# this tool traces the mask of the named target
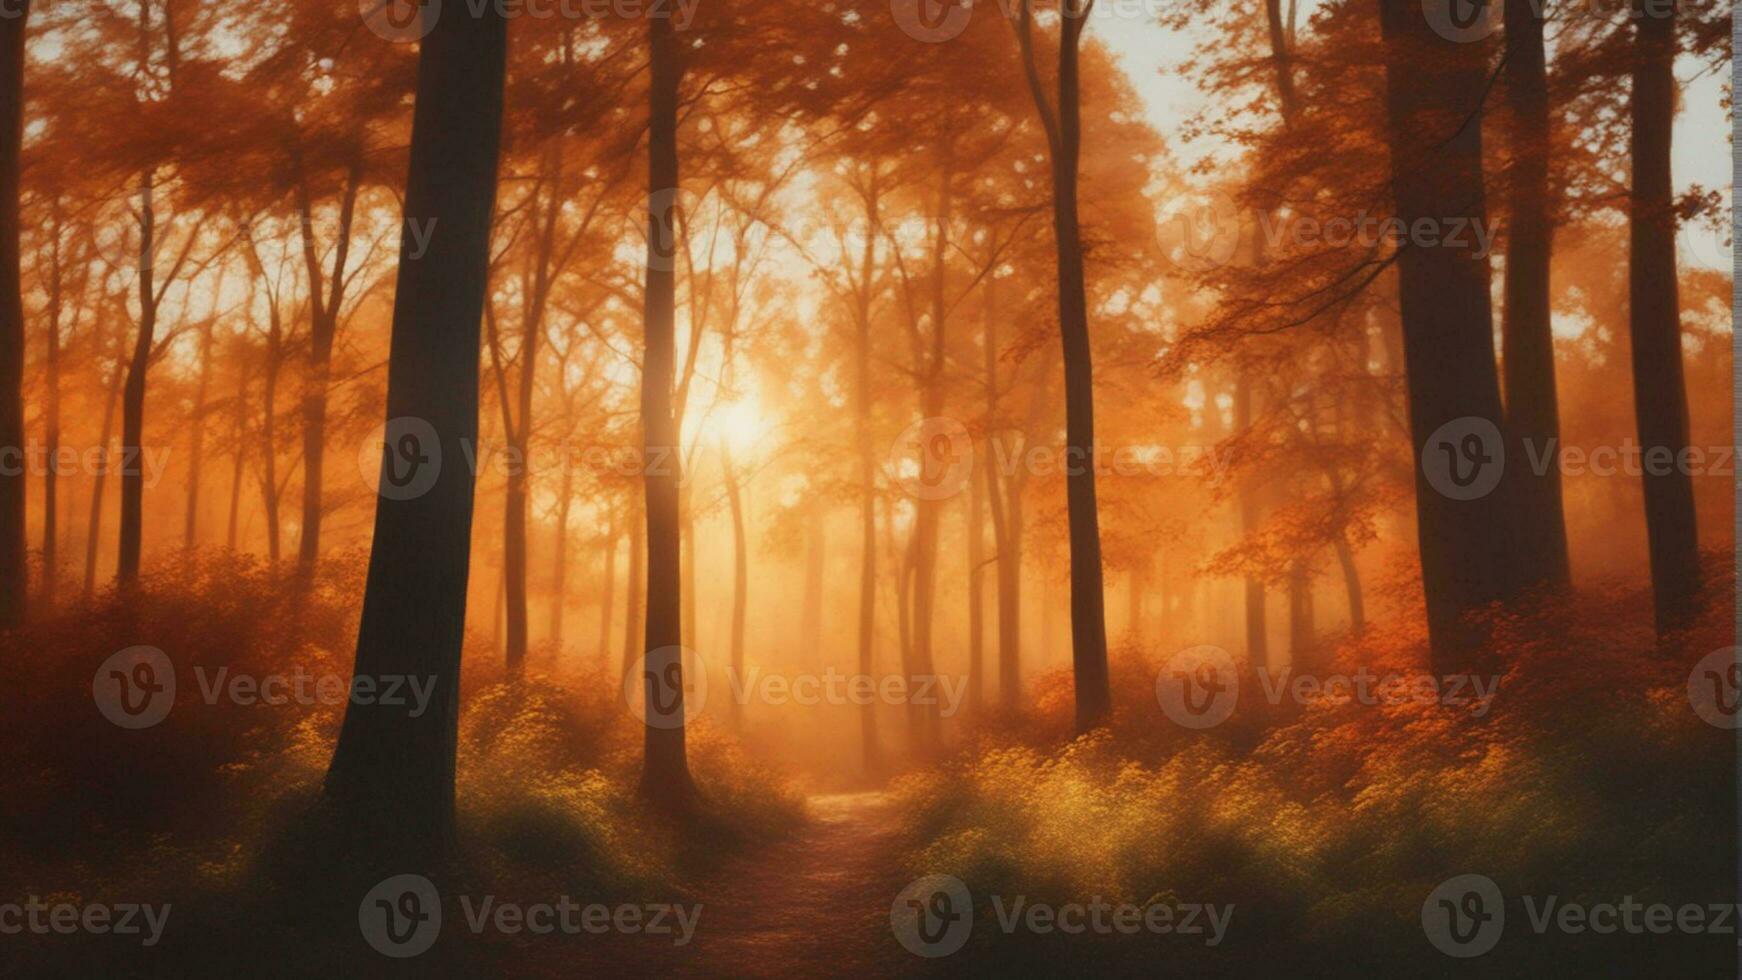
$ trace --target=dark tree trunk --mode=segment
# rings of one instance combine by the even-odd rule
[[[1517,531],[1510,481],[1504,478],[1488,493],[1450,494],[1483,478],[1499,450],[1512,457],[1518,446],[1490,445],[1504,421],[1495,359],[1488,261],[1465,234],[1462,246],[1402,247],[1398,259],[1410,423],[1415,462],[1418,536],[1434,671],[1443,674],[1467,670],[1485,635],[1466,619],[1469,613],[1514,592]],[[1380,0],[1381,20],[1388,53],[1386,84],[1392,183],[1398,217],[1406,227],[1453,217],[1486,223],[1480,119],[1488,72],[1483,45],[1453,42],[1436,34],[1418,0]],[[1442,466],[1443,456],[1462,486],[1435,486],[1423,464]],[[1508,457],[1506,469],[1518,470],[1523,460]]]
[[[1631,104],[1633,181],[1630,210],[1630,330],[1636,415],[1642,452],[1643,486],[1657,629],[1661,634],[1685,625],[1692,615],[1700,583],[1696,518],[1691,477],[1684,464],[1690,433],[1681,344],[1671,157],[1676,91],[1675,71],[1675,4],[1672,0],[1665,15],[1660,4],[1647,16],[1635,17],[1636,45]]]
[[[997,305],[996,280],[988,279],[986,299],[985,338],[983,353],[989,423],[984,467],[997,567],[997,591],[999,706],[1002,711],[1013,712],[1020,706],[1020,567],[1021,512],[1020,493],[1013,478],[1008,488],[998,466],[999,448],[1004,444],[997,423],[999,412]]]
[[[977,711],[983,700],[984,675],[984,567],[986,560],[984,553],[984,526],[985,522],[983,498],[986,492],[984,472],[976,468],[969,478],[970,493],[966,531],[968,542],[968,615],[969,649],[967,705],[970,711]]]
[[[58,548],[59,536],[58,475],[57,457],[61,439],[62,305],[64,295],[61,244],[62,227],[60,203],[57,198],[53,203],[54,220],[51,230],[54,240],[50,281],[48,286],[49,298],[46,359],[45,452],[48,463],[43,476],[44,506],[42,537],[43,580],[41,586],[41,603],[44,611],[52,610],[57,598],[60,573]]]
[[[674,408],[675,346],[675,268],[681,233],[678,209],[679,168],[677,138],[681,53],[669,18],[649,18],[650,94],[648,196],[648,248],[645,290],[645,351],[642,376],[641,409],[644,443],[647,546],[647,587],[645,684],[646,718],[641,793],[654,805],[673,812],[685,812],[695,804],[686,753],[682,642],[682,589],[680,487],[681,446]]]
[[[452,843],[459,665],[464,630],[475,478],[463,461],[478,432],[480,321],[486,292],[490,227],[496,187],[506,49],[506,21],[495,7],[473,16],[441,17],[422,42],[404,209],[406,219],[442,229],[417,259],[402,240],[391,334],[386,418],[417,418],[435,433],[436,445],[417,445],[412,457],[383,456],[382,486],[423,476],[418,466],[440,465],[426,493],[382,495],[377,501],[373,543],[358,639],[355,674],[359,677],[413,676],[433,684],[433,700],[421,715],[412,715],[411,702],[349,704],[325,787],[349,826],[387,858],[422,859],[442,855]],[[388,434],[394,455],[419,439],[411,428]]]
[[[859,462],[861,547],[857,641],[857,663],[860,676],[874,677],[875,609],[877,562],[877,521],[876,516],[878,468],[871,431],[871,337],[870,294],[877,237],[866,233],[861,250],[859,288],[855,310],[854,385],[855,439]],[[878,735],[875,699],[867,699],[860,712],[862,766],[867,774],[875,774],[883,768]],[[867,229],[877,227],[877,190],[874,181],[867,199]]]
[[[1504,391],[1510,440],[1531,448],[1517,464],[1519,518],[1522,532],[1518,557],[1521,584],[1559,586],[1569,582],[1570,572],[1559,464],[1559,425],[1554,344],[1551,330],[1550,273],[1553,227],[1549,209],[1549,114],[1542,4],[1505,3],[1506,91],[1513,122],[1514,168],[1509,187],[1511,227],[1505,267],[1503,341]],[[1544,459],[1547,467],[1538,473],[1534,459]]]
[[[0,459],[0,570],[0,629],[15,627],[23,621],[27,606],[28,572],[25,532],[26,485],[29,471],[23,460],[25,415],[23,397],[25,330],[22,294],[20,189],[25,31],[30,6],[24,1],[0,19],[0,452],[11,458]]]
[[[1309,666],[1316,667],[1315,630],[1311,572],[1307,562],[1297,561],[1290,566],[1288,580],[1290,663],[1297,669]]]
[[[1088,15],[1089,0],[1066,0],[1060,27],[1056,116],[1050,108],[1034,60],[1030,33],[1031,5],[1023,3],[1020,33],[1031,92],[1048,130],[1051,159],[1058,304],[1065,382],[1067,460],[1072,464],[1067,474],[1067,508],[1069,528],[1072,653],[1077,731],[1084,732],[1107,723],[1111,714],[1103,577],[1095,476],[1093,381],[1083,253],[1078,213],[1078,190],[1080,141],[1079,40]]]
[[[280,503],[281,488],[277,478],[276,423],[277,389],[283,355],[281,316],[275,301],[269,309],[269,326],[263,394],[261,483],[267,530],[269,562],[276,567],[281,555]]]
[[[138,287],[141,317],[132,355],[128,365],[122,398],[121,493],[117,584],[124,591],[137,584],[141,561],[143,526],[143,433],[147,377],[154,346],[158,304],[154,275],[155,234],[154,175],[148,170],[141,177],[139,224],[140,229]]]

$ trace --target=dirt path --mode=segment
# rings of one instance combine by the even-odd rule
[[[887,796],[876,792],[812,797],[812,822],[790,838],[728,862],[704,884],[701,923],[685,975],[746,977],[887,976],[909,956],[896,944],[889,925],[889,906],[903,884],[895,858],[895,822]]]
[[[595,974],[612,977],[807,978],[910,976],[928,964],[901,949],[890,928],[890,906],[905,882],[897,855],[897,821],[887,794],[869,792],[811,797],[808,802],[811,820],[787,838],[731,857],[694,885],[692,900],[702,904],[693,939],[683,946],[644,935],[593,936],[581,943],[526,942],[511,974],[541,977],[569,977]]]

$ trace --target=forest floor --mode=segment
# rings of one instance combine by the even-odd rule
[[[808,802],[810,821],[784,839],[728,859],[694,886],[694,900],[703,906],[693,941],[681,947],[647,937],[618,937],[589,951],[618,975],[701,977],[825,977],[905,975],[924,965],[897,945],[889,921],[891,903],[905,884],[897,852],[898,822],[890,797],[880,791],[812,796]],[[527,950],[548,975],[573,975],[578,950],[560,942],[542,950]]]

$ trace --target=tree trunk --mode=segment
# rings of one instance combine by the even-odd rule
[[[340,210],[333,268],[326,281],[326,295],[323,301],[321,271],[313,240],[312,209],[304,187],[299,185],[303,248],[309,278],[313,315],[311,321],[309,366],[301,401],[304,473],[301,533],[298,558],[298,574],[303,583],[310,581],[319,556],[324,478],[324,452],[331,369],[331,356],[343,303],[349,242],[360,178],[360,165],[353,164],[348,174]]]
[[[1676,4],[1671,0],[1667,15],[1658,11],[1635,17],[1636,43],[1631,102],[1633,181],[1630,209],[1630,330],[1636,415],[1642,452],[1643,486],[1657,630],[1662,634],[1686,625],[1692,616],[1701,581],[1692,479],[1685,465],[1690,433],[1681,345],[1671,155],[1676,89],[1674,73]]]
[[[0,453],[12,458],[0,459],[0,630],[21,625],[26,612],[28,579],[25,520],[27,469],[25,465],[23,379],[26,349],[22,292],[20,190],[25,32],[29,8],[27,0],[8,12],[0,24]]]
[[[275,302],[269,310],[269,331],[267,345],[266,368],[263,386],[262,453],[262,493],[267,529],[269,562],[276,567],[281,555],[280,502],[280,486],[277,479],[276,430],[276,406],[278,379],[282,362],[282,323],[278,309]]]
[[[1506,92],[1514,123],[1514,170],[1509,188],[1511,225],[1505,266],[1503,339],[1505,403],[1510,440],[1531,447],[1526,459],[1518,461],[1518,503],[1522,534],[1517,558],[1522,585],[1566,585],[1570,572],[1559,462],[1559,425],[1554,344],[1551,330],[1550,273],[1553,227],[1549,211],[1549,114],[1542,5],[1535,3],[1505,4]],[[1547,463],[1539,474],[1532,460],[1539,457]]]
[[[745,621],[747,608],[747,547],[741,490],[729,451],[722,445],[722,458],[728,503],[732,522],[734,551],[734,577],[730,651],[730,665],[733,686],[741,683],[744,676]],[[730,698],[732,707],[732,723],[735,729],[743,730],[742,705],[739,698]]]
[[[569,518],[573,488],[573,454],[565,452],[556,518],[552,578],[551,615],[549,634],[552,647],[560,654],[562,650],[564,609],[566,597],[566,568],[569,539]],[[610,609],[607,603],[606,616]]]
[[[610,633],[614,615],[616,575],[616,559],[618,531],[614,512],[607,529],[603,546],[603,578],[600,602],[600,617],[597,644],[599,662],[604,665],[609,663]]]
[[[1503,419],[1493,339],[1489,264],[1465,234],[1462,246],[1402,248],[1398,258],[1410,424],[1415,461],[1418,536],[1433,669],[1442,675],[1467,670],[1486,637],[1466,616],[1514,592],[1517,531],[1511,481],[1502,478],[1485,494],[1479,485],[1503,451],[1516,471],[1524,460],[1498,438]],[[1398,217],[1406,227],[1456,217],[1482,226],[1486,221],[1482,160],[1481,109],[1488,71],[1483,45],[1453,42],[1437,34],[1417,0],[1379,0],[1388,55],[1386,78],[1392,185]],[[1428,466],[1449,478],[1430,481]]]
[[[680,488],[681,444],[674,413],[675,337],[675,259],[681,233],[678,209],[679,172],[677,134],[681,55],[670,19],[649,18],[650,106],[648,145],[648,248],[645,288],[645,346],[641,390],[641,413],[644,443],[647,546],[647,580],[644,765],[639,791],[654,805],[671,812],[686,812],[694,805],[693,788],[687,764],[681,627],[682,593]]]
[[[191,549],[195,546],[197,539],[200,483],[203,467],[206,405],[213,360],[213,348],[218,302],[215,293],[212,315],[202,327],[200,349],[200,365],[191,419],[193,429],[188,470],[184,527],[184,546]]]
[[[856,308],[854,361],[855,437],[859,460],[861,546],[857,646],[858,670],[861,676],[874,677],[875,611],[877,563],[876,515],[878,467],[871,432],[871,361],[870,284],[875,259],[876,235],[865,234],[861,254],[860,291]],[[875,699],[867,699],[860,712],[862,767],[869,776],[882,769],[881,749],[878,738]],[[875,184],[867,206],[867,229],[876,227]]]
[[[94,475],[86,539],[85,572],[83,587],[83,595],[88,598],[94,593],[102,521],[104,492],[109,463],[109,446],[113,431],[114,416],[125,366],[121,353],[124,337],[118,335],[115,354],[116,358],[107,387],[99,444],[103,452],[103,462]]]
[[[1340,534],[1334,542],[1336,555],[1343,575],[1346,590],[1349,612],[1351,633],[1358,636],[1364,632],[1366,624],[1365,609],[1362,587],[1354,553],[1346,534]]]
[[[977,712],[983,700],[984,612],[984,526],[985,522],[983,498],[986,491],[984,473],[977,469],[970,474],[969,483],[970,492],[966,530],[968,549],[968,628],[969,632],[967,705],[970,711]]]
[[[1317,666],[1315,654],[1315,631],[1311,573],[1308,564],[1303,561],[1295,561],[1290,568],[1288,582],[1290,653],[1290,663],[1296,670]]]
[[[124,591],[136,586],[140,571],[143,527],[143,432],[147,377],[154,345],[158,305],[154,282],[155,221],[154,197],[154,175],[148,170],[141,177],[139,221],[140,233],[138,288],[141,316],[132,356],[128,366],[122,399],[121,494],[117,584]]]
[[[1092,354],[1088,326],[1085,273],[1078,213],[1078,188],[1080,137],[1079,42],[1088,15],[1089,0],[1066,0],[1060,24],[1056,117],[1050,109],[1034,60],[1029,32],[1032,5],[1023,4],[1021,34],[1030,89],[1048,131],[1053,187],[1053,220],[1057,258],[1057,294],[1065,380],[1067,463],[1067,508],[1069,528],[1072,653],[1077,731],[1084,732],[1106,724],[1111,714],[1103,576],[1096,492]]]
[[[806,516],[806,561],[804,591],[802,602],[800,640],[802,649],[810,657],[818,656],[823,647],[822,628],[823,596],[825,583],[826,529],[824,509],[819,505],[812,506]]]
[[[53,202],[54,219],[51,232],[55,239],[50,278],[46,362],[45,449],[47,464],[43,477],[44,507],[42,537],[43,580],[41,586],[41,603],[44,611],[51,611],[56,601],[59,582],[59,560],[58,454],[61,438],[61,410],[63,266],[60,249],[62,226],[59,198]]]
[[[439,466],[425,493],[384,495],[377,501],[374,535],[357,645],[356,677],[408,675],[433,683],[434,702],[416,716],[410,700],[349,703],[325,787],[347,823],[385,859],[419,860],[442,855],[452,843],[459,670],[468,584],[474,479],[463,461],[478,432],[480,320],[486,293],[490,226],[496,190],[506,46],[506,21],[495,7],[471,16],[441,17],[422,42],[404,209],[406,219],[442,228],[417,259],[402,239],[388,366],[387,419],[417,418],[435,433],[435,445],[421,445],[416,425],[388,435],[390,448],[415,447],[413,457],[384,455],[381,490],[425,477],[421,466]]]
[[[1261,579],[1248,574],[1243,581],[1245,638],[1249,662],[1255,669],[1268,667],[1269,663],[1265,586]],[[1249,432],[1253,422],[1253,390],[1243,370],[1236,374],[1233,397],[1234,405],[1234,424],[1237,432]],[[1261,520],[1257,488],[1250,486],[1250,481],[1242,481],[1238,491],[1237,507],[1241,534],[1245,536],[1255,532]]]
[[[645,525],[638,508],[633,508],[627,533],[629,557],[626,580],[626,606],[622,671],[625,678],[637,662],[647,652],[643,643],[645,581]]]

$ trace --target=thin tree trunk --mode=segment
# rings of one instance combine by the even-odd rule
[[[122,397],[121,498],[117,583],[124,591],[137,584],[140,570],[143,532],[143,434],[147,377],[155,340],[158,306],[154,274],[155,231],[154,176],[148,169],[141,177],[139,270],[137,287],[141,311],[139,327],[127,373]]]
[[[1364,601],[1360,577],[1353,550],[1346,534],[1339,534],[1334,543],[1336,555],[1343,575],[1347,596],[1350,620],[1350,630],[1353,635],[1363,634],[1366,625]]]
[[[801,648],[813,657],[822,649],[822,618],[825,571],[826,526],[822,507],[814,504],[807,515],[807,541],[804,591],[802,599],[800,636]]]
[[[266,368],[263,386],[262,449],[261,474],[263,505],[266,515],[269,561],[274,567],[278,564],[281,554],[280,509],[280,488],[277,478],[276,430],[276,407],[278,380],[282,361],[282,320],[277,306],[274,302],[269,310],[269,331],[267,345]]]
[[[1078,182],[1080,139],[1079,42],[1092,0],[1066,0],[1060,23],[1056,111],[1050,107],[1033,55],[1031,33],[1032,4],[1022,4],[1020,33],[1030,90],[1048,132],[1052,174],[1054,233],[1057,257],[1057,295],[1065,380],[1067,457],[1074,462],[1067,474],[1067,507],[1070,549],[1072,656],[1076,706],[1076,729],[1082,733],[1105,724],[1112,713],[1105,619],[1103,575],[1096,492],[1092,354],[1088,325],[1085,274],[1078,213]]]
[[[61,439],[62,305],[64,294],[61,248],[62,221],[59,197],[52,201],[53,221],[50,231],[54,238],[51,255],[46,362],[45,448],[47,464],[43,477],[44,507],[42,537],[43,580],[41,586],[41,604],[45,612],[52,610],[57,598],[60,573],[59,560],[58,453]]]
[[[551,615],[549,633],[552,646],[560,654],[563,642],[564,610],[566,598],[566,569],[569,540],[569,518],[573,488],[573,453],[565,453],[559,492],[559,498],[556,519],[552,582]]]
[[[188,469],[184,529],[184,547],[193,548],[197,540],[200,483],[203,467],[206,406],[213,361],[213,347],[217,306],[219,289],[214,295],[213,314],[202,327],[200,349],[200,366],[191,418],[193,430]]]
[[[859,458],[861,547],[857,644],[857,660],[860,676],[874,677],[875,609],[877,562],[877,465],[871,432],[871,345],[870,286],[875,258],[876,236],[868,232],[877,225],[877,188],[874,181],[867,202],[867,229],[860,256],[860,290],[856,303],[854,364],[855,438]],[[867,699],[860,712],[862,765],[867,775],[876,774],[883,768],[874,699]]]
[[[721,447],[727,498],[732,522],[734,551],[734,577],[730,651],[730,668],[734,685],[741,683],[744,676],[745,623],[747,608],[747,548],[741,488],[728,448]],[[739,698],[730,698],[732,709],[732,723],[735,729],[743,729],[742,706]]]
[[[1315,631],[1311,573],[1308,564],[1303,561],[1296,561],[1290,565],[1288,584],[1290,652],[1290,663],[1297,670],[1316,665],[1315,650]]]
[[[1643,486],[1657,629],[1661,635],[1686,625],[1692,616],[1701,581],[1692,479],[1684,464],[1690,437],[1686,387],[1682,358],[1671,156],[1676,90],[1674,73],[1676,4],[1670,0],[1666,13],[1660,8],[1634,18],[1636,35],[1631,104],[1633,181],[1630,209],[1630,330],[1636,415],[1642,452]]]
[[[602,665],[610,663],[610,636],[615,604],[616,566],[617,543],[619,534],[614,511],[606,532],[603,548],[603,579],[600,603],[601,609],[597,645],[599,661]]]
[[[356,677],[409,675],[430,681],[435,702],[415,715],[408,699],[349,703],[325,787],[361,840],[374,843],[383,863],[438,857],[452,847],[460,656],[464,633],[474,487],[462,450],[477,443],[480,321],[487,287],[490,224],[496,187],[506,49],[506,21],[495,7],[475,15],[440,18],[422,41],[404,216],[443,229],[415,260],[402,240],[388,367],[387,419],[419,417],[436,433],[437,445],[419,448],[442,465],[423,494],[383,496],[377,503],[374,536],[357,646]],[[387,467],[409,462],[384,456],[383,481],[421,475]]]
[[[320,535],[323,516],[324,454],[332,356],[347,280],[345,273],[356,201],[361,178],[361,165],[354,162],[349,169],[340,207],[333,268],[326,280],[326,297],[322,298],[322,274],[313,238],[312,207],[304,185],[298,184],[303,249],[309,278],[313,315],[311,321],[309,365],[301,400],[304,472],[301,535],[299,543],[298,572],[301,581],[310,582],[320,551]]]
[[[977,468],[969,474],[970,492],[966,532],[968,540],[968,610],[969,652],[967,706],[976,713],[984,700],[984,566],[986,562],[984,542],[984,515],[985,473]]]
[[[1518,476],[1521,537],[1518,559],[1522,584],[1564,585],[1571,579],[1559,464],[1559,425],[1554,344],[1551,328],[1550,277],[1553,225],[1549,210],[1549,111],[1542,3],[1509,3],[1505,5],[1506,93],[1514,124],[1514,169],[1509,189],[1511,227],[1505,266],[1503,337],[1505,407],[1511,439],[1529,447],[1532,459],[1546,459],[1547,467],[1524,466]]]
[[[639,791],[653,804],[670,812],[687,812],[693,805],[693,787],[687,764],[682,649],[682,592],[680,488],[681,442],[674,412],[675,340],[675,261],[681,227],[678,215],[679,168],[677,138],[678,95],[681,79],[680,52],[671,22],[664,18],[649,18],[650,104],[648,147],[648,249],[645,288],[645,346],[641,390],[641,413],[644,443],[647,546],[647,582],[644,765]]]
[[[25,413],[23,397],[25,330],[22,293],[20,187],[26,24],[30,8],[27,0],[8,12],[0,26],[0,451],[18,458],[0,460],[0,520],[0,629],[15,627],[24,621],[27,603],[28,573],[25,521],[27,468],[24,464]]]
[[[115,410],[124,373],[125,361],[120,355],[125,336],[118,335],[115,364],[108,382],[99,444],[103,452],[103,462],[94,475],[86,539],[85,573],[83,587],[83,595],[88,598],[94,593],[102,521],[104,492],[109,463],[109,446],[112,435]]]
[[[641,516],[639,507],[633,507],[630,522],[627,532],[629,557],[626,582],[626,607],[622,670],[626,678],[637,660],[647,653],[643,643],[645,580],[645,523]]]

